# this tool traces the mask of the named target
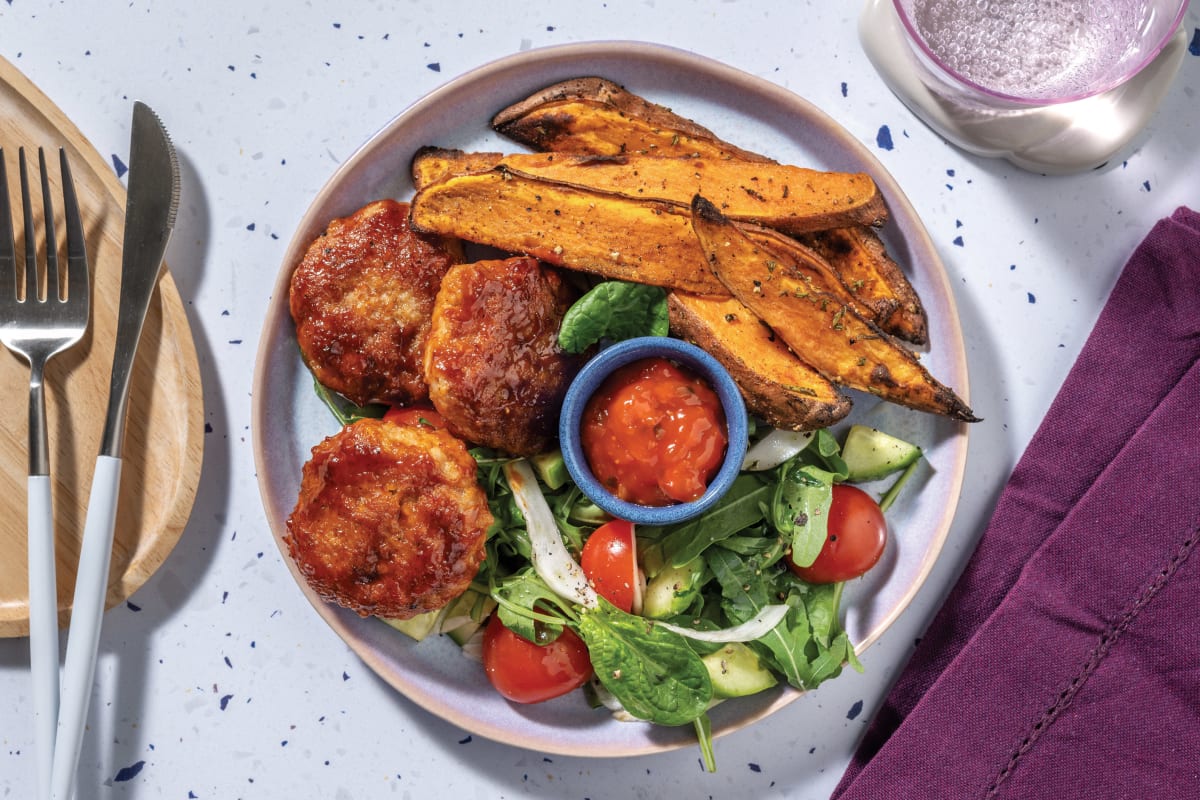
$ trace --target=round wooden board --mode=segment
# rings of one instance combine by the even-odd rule
[[[55,148],[64,147],[70,161],[82,213],[93,282],[92,323],[81,343],[51,361],[46,378],[56,536],[57,587],[60,626],[68,621],[89,490],[106,411],[119,297],[125,190],[111,167],[54,104],[9,63],[0,58],[0,142],[8,168],[10,197],[19,210],[18,147],[34,155],[31,178],[36,180],[36,147],[46,147],[60,240],[62,236],[61,187]],[[197,358],[186,314],[170,273],[164,268],[150,307],[133,370],[114,547],[106,601],[108,608],[130,596],[160,566],[178,540],[191,511],[201,468],[203,436],[203,403]],[[0,431],[0,638],[28,634],[28,602],[26,513],[28,366],[6,350],[0,353],[0,408],[4,409]],[[24,233],[18,213],[14,222],[18,253],[23,252]],[[37,231],[39,253],[45,253],[44,231]],[[40,195],[34,199],[35,216],[40,218]]]

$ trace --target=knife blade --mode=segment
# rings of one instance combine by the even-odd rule
[[[180,189],[179,168],[175,150],[161,121],[148,106],[139,101],[134,103],[133,111],[117,329],[106,419],[89,498],[78,568],[64,665],[50,795],[59,800],[71,798],[87,718],[108,579],[119,490],[130,381],[138,344],[177,213]]]

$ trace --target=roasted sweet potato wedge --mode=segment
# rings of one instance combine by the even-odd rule
[[[702,293],[728,294],[727,290],[708,268],[692,227],[688,207],[659,201],[641,201],[517,175],[502,168],[487,172],[455,176],[424,187],[411,201],[411,221],[415,230],[451,236],[518,254],[534,256],[550,264],[619,279]]]
[[[770,261],[771,269],[781,270],[810,285],[814,290],[828,293],[836,297],[841,302],[852,305],[867,319],[876,322],[875,309],[858,304],[854,292],[844,284],[841,278],[831,265],[814,251],[795,239],[768,228],[734,222],[752,242],[760,246]]]
[[[830,426],[847,415],[851,408],[851,401],[817,371],[797,358],[771,329],[739,301],[732,297],[701,296],[672,290],[668,296],[671,331],[681,338],[693,342],[712,355],[730,372],[742,391],[748,410],[774,427],[796,430],[811,430]]]
[[[553,85],[508,108],[494,118],[493,128],[515,140],[540,151],[606,155],[636,152],[651,152],[663,155],[694,156],[770,161],[765,156],[738,148],[690,120],[646,100],[602,78],[584,78]],[[875,232],[863,226],[847,226],[847,232],[820,243],[801,234],[803,242],[831,261],[860,301],[860,307],[872,307],[877,322],[888,332],[914,344],[926,344],[927,326],[921,303],[900,267],[891,259]]]
[[[826,230],[801,236],[799,240],[815,251],[829,263],[852,292],[859,306],[872,308],[874,319],[885,331],[913,344],[922,345],[927,343],[928,335],[926,315],[918,295],[901,269],[889,255],[883,243],[875,231],[861,226]]]
[[[449,149],[432,146],[426,146],[417,150],[409,167],[416,192],[432,184],[453,176],[489,171],[499,166],[506,155],[498,152],[471,152],[455,149]]]
[[[886,206],[873,180],[864,173],[827,172],[774,163],[705,157],[667,158],[637,154],[598,156],[550,153],[524,153],[505,155],[424,148],[413,160],[413,175],[418,188],[450,175],[475,172],[502,165],[512,173],[640,199],[656,199],[688,204],[695,193],[701,193],[732,219],[757,223],[792,235],[850,225],[881,225],[886,217]]]
[[[722,140],[709,130],[663,106],[648,101],[603,78],[581,77],[549,86],[499,112],[491,121],[494,130],[535,150],[614,155],[625,153],[644,153],[665,156],[702,156],[760,161],[770,161],[763,156],[746,151]]]
[[[968,406],[950,389],[939,382],[921,365],[915,355],[832,294],[815,290],[812,283],[772,267],[772,254],[766,252],[707,200],[697,195],[692,205],[693,226],[712,269],[733,295],[770,326],[795,354],[835,383],[871,393],[901,405],[966,421],[978,421]]]

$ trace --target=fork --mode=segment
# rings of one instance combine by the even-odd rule
[[[18,153],[25,242],[23,280],[19,280],[4,152],[0,148],[0,342],[30,365],[29,433],[28,522],[30,654],[34,716],[34,747],[39,795],[48,798],[59,700],[59,647],[54,536],[44,378],[48,360],[78,342],[86,331],[90,313],[90,284],[82,224],[66,152],[59,149],[67,255],[65,279],[61,274],[49,177],[43,148],[38,149],[45,238],[45,268],[39,276],[36,228],[32,207],[24,147]]]

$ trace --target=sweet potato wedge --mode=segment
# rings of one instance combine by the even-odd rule
[[[848,227],[810,233],[800,237],[800,241],[812,249],[827,261],[853,293],[858,306],[871,308],[876,322],[887,332],[913,344],[922,345],[928,341],[927,318],[918,295],[901,269],[889,255],[883,243],[873,230],[862,227]]]
[[[410,171],[415,191],[419,191],[432,184],[453,176],[483,172],[496,169],[502,162],[506,154],[495,152],[471,152],[455,149],[449,149],[432,146],[425,146],[416,151],[410,165]]]
[[[843,303],[851,305],[863,316],[873,322],[877,322],[874,308],[859,304],[853,291],[846,286],[834,268],[818,254],[797,240],[771,229],[734,222],[750,240],[762,248],[768,258],[772,269],[779,269],[804,282],[817,291],[829,293]]]
[[[722,140],[709,130],[663,106],[648,101],[603,78],[583,77],[554,84],[500,111],[492,120],[493,129],[511,139],[537,150],[612,155],[627,153],[644,153],[665,156],[702,156],[760,161],[770,161],[763,156],[746,151]]]
[[[765,156],[738,148],[707,129],[659,105],[653,104],[602,78],[583,78],[551,86],[500,112],[493,120],[494,129],[534,149],[553,152],[610,155],[633,152],[652,152],[662,155],[705,156],[770,162]],[[876,234],[862,226],[847,226],[846,234],[834,236],[831,242],[821,243],[800,235],[804,243],[832,262],[864,306],[873,307],[877,322],[888,332],[915,344],[926,344],[927,326],[920,301],[900,267],[892,260]]]
[[[730,373],[742,391],[748,410],[774,427],[796,430],[810,430],[829,426],[846,416],[851,408],[851,401],[817,371],[797,358],[774,332],[738,300],[732,297],[701,296],[672,290],[667,297],[671,329],[679,337],[694,343],[715,357]]]
[[[881,225],[886,218],[886,206],[873,180],[864,173],[827,172],[774,163],[705,157],[667,158],[637,154],[602,156],[548,153],[525,153],[505,155],[424,148],[413,160],[413,175],[418,187],[454,174],[464,174],[502,165],[512,173],[640,199],[659,199],[687,205],[698,192],[717,205],[728,218],[764,225],[792,235],[851,225]]]
[[[828,293],[814,290],[812,284],[771,266],[772,257],[704,198],[697,196],[692,205],[693,226],[712,269],[733,295],[770,326],[792,351],[835,384],[869,392],[896,404],[969,422],[977,420],[968,405],[950,389],[939,382],[921,365],[915,355],[861,316],[853,307]]]
[[[614,278],[701,293],[729,293],[708,268],[692,227],[688,207],[659,201],[641,201],[517,175],[502,168],[493,171],[455,176],[424,187],[412,199],[410,216],[414,229],[427,233],[436,232],[514,253],[534,256],[550,264]]]

